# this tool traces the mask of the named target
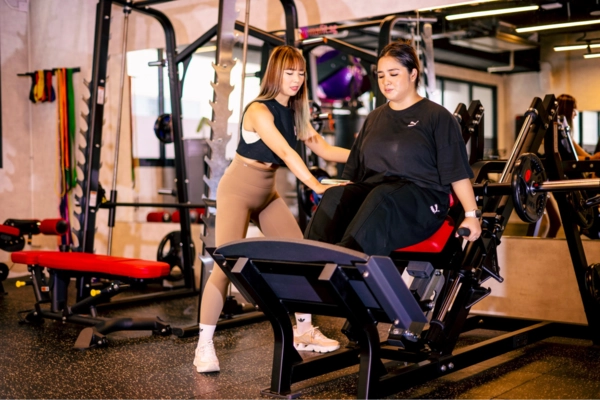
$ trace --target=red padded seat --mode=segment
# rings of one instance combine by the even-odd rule
[[[20,230],[17,228],[11,226],[5,225],[0,225],[0,233],[2,233],[14,236],[20,236]]]
[[[395,250],[395,252],[408,252],[431,253],[438,253],[442,251],[445,245],[455,229],[455,225],[453,220],[451,217],[447,216],[443,224],[432,236],[425,240],[416,244]]]
[[[394,252],[408,252],[431,253],[438,253],[443,250],[448,240],[454,231],[455,227],[454,221],[451,217],[447,216],[442,225],[432,236],[425,240],[413,245],[395,250]],[[454,207],[457,203],[452,192],[449,195],[449,208]]]
[[[14,262],[23,263],[31,265],[36,264],[45,267],[53,269],[90,273],[96,273],[133,278],[145,279],[159,278],[170,274],[170,267],[169,263],[127,258],[76,252],[72,253],[67,252],[45,251],[21,251],[11,253],[11,258]]]

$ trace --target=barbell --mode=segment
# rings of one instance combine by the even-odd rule
[[[569,192],[567,198],[573,209],[576,220],[580,226],[589,228],[593,222],[593,211],[591,207],[596,202],[591,202],[587,199],[584,191],[592,189],[600,190],[600,179],[578,179],[559,181],[546,181],[547,177],[541,160],[534,153],[523,153],[515,162],[510,183],[491,183],[487,182],[473,185],[475,193],[486,196],[503,195],[512,195],[515,212],[524,222],[535,223],[543,216],[549,192]]]

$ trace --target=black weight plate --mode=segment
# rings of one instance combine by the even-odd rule
[[[524,222],[531,223],[537,222],[542,216],[545,209],[547,198],[547,192],[535,192],[535,186],[546,180],[546,174],[541,161],[535,154],[529,153],[525,153],[520,156],[516,162],[513,170],[511,183],[514,207],[517,214]]]
[[[157,252],[157,261],[166,262],[171,266],[171,273],[166,279],[170,281],[177,281],[183,279],[184,264],[183,259],[183,254],[181,246],[181,231],[173,231],[166,235],[159,244]],[[192,260],[195,260],[195,251],[193,249]]]
[[[587,290],[590,295],[596,302],[600,303],[600,264],[596,263],[597,264],[590,264],[586,270],[585,277],[585,285]]]
[[[3,263],[0,263],[0,282],[5,280],[8,276],[9,272],[9,268],[7,264]]]
[[[593,208],[589,207],[585,207],[585,202],[587,198],[584,192],[578,190],[571,192],[566,194],[566,198],[569,203],[571,207],[572,214],[575,218],[575,222],[583,229],[589,229],[593,225],[594,221],[594,212]]]
[[[168,144],[173,142],[172,130],[171,125],[171,114],[161,114],[155,122],[154,127],[154,131],[157,138],[163,143]]]

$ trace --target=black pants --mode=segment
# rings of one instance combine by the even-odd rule
[[[331,188],[326,191],[305,231],[304,238],[335,244],[371,255],[379,255],[388,256],[395,249],[415,244],[428,238],[441,226],[448,212],[449,197],[447,193],[422,188],[412,182],[403,180],[375,184],[369,183],[357,183]]]

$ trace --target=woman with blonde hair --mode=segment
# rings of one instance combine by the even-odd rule
[[[265,236],[302,239],[303,235],[292,213],[275,189],[275,175],[279,166],[285,165],[303,183],[317,193],[322,193],[329,187],[320,183],[311,173],[295,149],[298,140],[302,140],[311,151],[325,160],[342,163],[347,162],[349,150],[329,145],[311,126],[305,75],[306,65],[300,50],[290,46],[280,46],[273,50],[266,68],[258,97],[245,108],[240,129],[240,140],[234,159],[221,178],[217,191],[216,246],[245,238],[250,220],[256,224]],[[199,373],[220,371],[212,339],[224,302],[226,289],[229,281],[223,271],[217,267],[212,272],[207,282],[202,296],[200,318],[200,335],[194,362]],[[298,350],[326,352],[338,349],[340,343],[324,336],[317,327],[312,326],[311,314],[296,314],[296,326],[294,330],[294,344]]]

